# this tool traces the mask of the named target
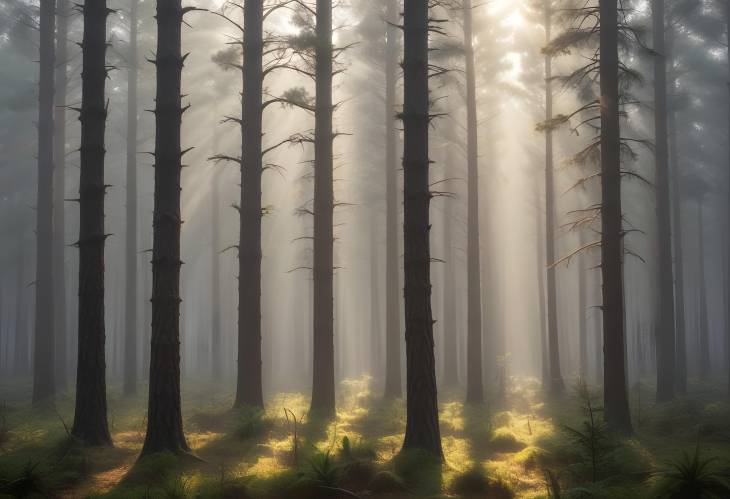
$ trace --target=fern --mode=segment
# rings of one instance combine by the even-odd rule
[[[730,497],[730,483],[727,475],[719,471],[714,465],[716,458],[706,458],[701,456],[700,447],[698,443],[692,456],[684,450],[680,459],[671,464],[669,468],[655,473],[659,480],[653,497],[664,499],[721,499]]]

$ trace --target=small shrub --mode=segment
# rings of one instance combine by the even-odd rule
[[[336,464],[329,451],[322,453],[317,453],[309,459],[309,469],[307,475],[316,485],[328,487],[338,487],[342,476],[342,468]]]
[[[403,450],[393,459],[394,470],[397,475],[402,478],[407,487],[423,494],[433,494],[441,491],[441,462],[438,458],[423,450],[415,449],[413,450]]]
[[[518,440],[516,436],[509,430],[505,428],[499,428],[493,433],[489,443],[489,447],[498,452],[504,452],[506,453],[517,452],[525,448],[526,444]]]
[[[170,475],[171,471],[179,466],[179,458],[170,452],[162,452],[143,457],[135,464],[130,473],[130,478],[132,482],[143,483],[159,483]]]
[[[161,489],[162,497],[165,499],[188,499],[191,495],[189,484],[189,479],[179,476],[168,478],[163,484]]]
[[[356,460],[365,461],[374,461],[377,457],[377,453],[374,446],[370,443],[361,439],[353,442],[347,436],[343,436],[342,443],[339,452],[339,457],[345,461],[352,461]]]
[[[255,438],[264,434],[271,426],[271,421],[265,418],[264,412],[259,408],[248,408],[241,411],[236,421],[235,428],[235,434],[238,439],[245,440]]]
[[[38,463],[34,463],[28,462],[23,468],[17,476],[5,479],[0,479],[0,495],[7,495],[13,497],[27,497],[35,495],[45,496],[47,487],[42,474],[40,471]]]
[[[730,497],[730,483],[727,476],[718,470],[714,465],[716,458],[705,458],[701,456],[699,444],[698,443],[693,454],[689,454],[685,451],[680,459],[673,463],[667,469],[654,473],[658,480],[653,496],[659,499],[721,499]]]
[[[489,479],[483,469],[478,467],[474,467],[457,476],[453,481],[450,488],[452,493],[462,496],[475,496],[493,499],[511,499],[515,496],[510,487],[501,481]]]
[[[525,470],[534,470],[539,468],[541,464],[546,458],[546,451],[538,447],[527,447],[515,455],[513,459],[516,463],[521,464]]]

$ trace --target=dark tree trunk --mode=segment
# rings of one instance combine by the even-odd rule
[[[126,247],[125,252],[126,264],[125,323],[124,368],[124,395],[134,395],[137,390],[137,374],[138,370],[137,351],[138,314],[137,307],[137,285],[138,279],[137,256],[138,252],[137,213],[138,198],[137,193],[137,77],[138,70],[137,43],[137,20],[138,0],[131,0],[130,19],[130,32],[128,62],[127,132],[126,211]]]
[[[482,334],[480,264],[479,205],[478,142],[475,64],[473,45],[473,34],[472,5],[471,0],[464,0],[463,8],[464,18],[464,32],[467,124],[467,187],[468,191],[467,208],[467,357],[467,385],[466,402],[472,404],[484,403],[482,367]]]
[[[604,364],[604,407],[606,422],[615,429],[627,432],[633,431],[629,408],[625,367],[625,327],[623,269],[623,229],[622,224],[619,92],[618,23],[617,0],[600,0],[600,76],[601,98],[601,148],[602,216],[601,263],[603,298]]]
[[[239,268],[238,290],[239,294],[238,313],[238,364],[237,389],[234,407],[263,407],[261,337],[261,228],[262,210],[261,201],[262,151],[263,13],[263,2],[247,0],[244,4],[243,67],[242,130]]]
[[[36,235],[37,241],[35,290],[36,295],[35,310],[35,333],[33,367],[33,388],[32,401],[34,406],[52,405],[55,392],[54,380],[55,340],[54,332],[53,267],[53,179],[54,175],[53,156],[53,112],[55,59],[54,54],[55,0],[40,0],[39,32],[40,30],[38,145],[38,162],[37,217]]]
[[[444,369],[443,376],[444,386],[458,386],[458,362],[457,353],[459,340],[456,305],[457,298],[456,293],[456,270],[455,253],[453,247],[453,203],[452,199],[445,199],[443,215],[443,229],[444,233],[443,240],[443,254],[445,262],[443,266],[443,292],[441,293],[443,302],[443,325],[442,329],[444,338]]]
[[[669,146],[669,163],[671,167],[671,177],[672,199],[670,203],[672,211],[673,225],[673,242],[675,289],[675,333],[676,337],[675,354],[675,375],[676,389],[679,394],[687,394],[687,369],[685,300],[684,296],[685,290],[683,256],[682,215],[682,202],[684,198],[680,181],[679,155],[677,149],[677,135],[676,110],[672,102],[668,115],[668,131],[670,135]],[[671,61],[670,57],[673,52],[673,45],[674,33],[670,30],[668,42],[667,60]],[[674,75],[672,75],[672,95],[675,91]]]
[[[65,253],[65,185],[66,163],[66,97],[68,86],[67,68],[68,18],[71,14],[68,0],[59,0],[57,5],[56,56],[55,87],[54,146],[54,174],[53,239],[54,301],[56,381],[56,388],[60,391],[65,391],[67,387],[68,370],[67,363],[66,304]]]
[[[664,0],[652,0],[654,49],[654,102],[655,139],[656,197],[658,268],[658,336],[656,341],[657,351],[657,388],[656,397],[658,402],[664,402],[673,399],[675,395],[675,337],[674,280],[673,273],[668,150],[667,106],[665,32]]]
[[[211,176],[212,187],[211,206],[211,237],[212,241],[211,254],[211,364],[212,379],[220,382],[222,375],[221,311],[220,270],[220,181],[218,169]]]
[[[711,371],[711,363],[709,339],[707,288],[705,269],[705,246],[704,241],[705,237],[704,222],[704,204],[702,200],[698,200],[697,214],[698,218],[697,223],[698,231],[699,253],[698,258],[699,268],[698,273],[699,301],[699,360],[700,379],[705,380],[709,378]]]
[[[153,244],[152,325],[147,430],[142,455],[165,451],[180,453],[189,451],[183,431],[180,390],[180,269],[182,263],[180,257],[181,210],[180,206],[182,157],[180,132],[183,110],[181,103],[181,75],[185,60],[181,54],[181,26],[184,14],[180,0],[158,0],[156,17],[158,32],[156,56],[157,80],[155,119],[155,173],[153,227]]]
[[[398,398],[402,396],[401,351],[401,328],[400,305],[401,301],[400,278],[401,271],[398,245],[398,211],[397,150],[396,111],[396,95],[399,43],[397,26],[399,6],[398,0],[388,0],[387,8],[386,79],[386,99],[385,103],[386,119],[386,244],[386,361],[385,398]]]
[[[728,1],[726,5],[726,30],[728,42],[727,60],[730,72],[730,1]],[[728,363],[730,361],[730,320],[726,324],[726,330]],[[730,293],[726,293],[726,312],[730,317]],[[726,250],[726,256],[728,264],[728,270],[730,273],[730,243]],[[730,199],[730,160],[728,166],[728,199]],[[728,210],[726,222],[728,223],[727,230],[730,238],[730,210]],[[730,395],[730,365],[729,363],[728,370],[728,395]],[[728,132],[730,135],[730,103],[729,105],[728,114],[729,124]],[[730,85],[728,85],[729,94],[730,92]],[[730,207],[730,201],[727,206]]]
[[[82,46],[82,98],[80,118],[81,124],[80,169],[80,228],[78,244],[79,251],[78,357],[76,387],[76,401],[72,435],[88,445],[112,445],[107,422],[107,408],[105,374],[104,246],[106,237],[104,223],[104,200],[106,187],[104,183],[104,163],[105,157],[104,138],[107,114],[105,98],[106,62],[106,21],[108,12],[105,0],[85,3],[83,8],[84,30]]]
[[[549,126],[546,130],[546,158],[545,181],[546,219],[547,295],[548,352],[549,356],[549,394],[556,397],[564,392],[564,383],[561,372],[560,361],[557,307],[556,270],[553,264],[555,260],[555,198],[552,131]],[[546,114],[546,123],[550,122],[553,112],[552,75],[552,59],[550,55],[545,56]],[[545,25],[547,41],[551,39],[551,25],[552,15],[551,0],[545,0]]]
[[[405,3],[404,14],[404,59],[402,64],[404,75],[404,156],[403,160],[404,178],[404,231],[406,346],[407,368],[407,415],[404,450],[419,448],[442,458],[438,411],[431,302],[430,260],[429,233],[430,229],[429,214],[430,197],[428,144],[429,140],[428,35],[429,12],[427,0],[410,0]]]
[[[314,292],[313,305],[313,378],[311,410],[324,415],[333,415],[335,411],[334,339],[333,326],[333,212],[334,206],[333,183],[333,140],[332,119],[333,115],[332,94],[333,59],[332,36],[332,2],[328,0],[317,0],[316,21],[316,94],[315,127],[314,194],[314,243],[313,288]]]

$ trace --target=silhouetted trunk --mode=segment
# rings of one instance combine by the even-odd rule
[[[443,256],[445,261],[443,265],[443,292],[441,293],[443,302],[443,316],[442,329],[444,337],[444,361],[443,384],[450,387],[458,385],[458,361],[457,354],[459,339],[457,323],[456,300],[456,270],[455,253],[453,247],[453,200],[446,198],[444,205],[442,226],[444,231],[443,242]]]
[[[728,366],[728,395],[730,395],[730,320],[726,324],[727,353],[729,365]],[[728,1],[726,5],[726,32],[729,33],[728,40],[730,40],[730,1]],[[726,312],[730,318],[730,293],[726,293]],[[728,272],[730,272],[730,244],[727,245],[726,252],[726,260],[728,263]],[[730,199],[730,159],[728,165],[727,177],[728,179],[728,199]],[[730,208],[727,214],[726,215],[727,231],[730,238]],[[728,42],[727,60],[730,74],[730,42]],[[728,109],[728,132],[730,135],[730,103]],[[730,92],[730,85],[728,85],[729,94]],[[730,201],[728,204],[728,209],[730,206]]]
[[[554,265],[555,261],[555,198],[552,129],[548,126],[545,131],[546,137],[546,158],[545,181],[546,216],[547,300],[548,349],[549,359],[549,374],[550,378],[549,393],[553,396],[560,395],[564,390],[564,383],[561,372],[560,362],[557,305],[556,272]],[[550,123],[553,111],[552,76],[552,59],[550,55],[546,55],[545,60],[546,110],[546,123]],[[552,17],[551,0],[545,0],[545,20],[546,38],[550,42]]]
[[[604,407],[606,422],[613,428],[628,432],[633,431],[629,408],[625,367],[625,328],[623,270],[623,229],[622,225],[619,92],[618,23],[617,0],[600,0],[600,78],[601,100],[601,161],[602,213],[601,263],[603,298],[604,369]]]
[[[86,2],[83,8],[84,30],[82,46],[82,98],[80,118],[81,128],[79,203],[80,205],[79,258],[78,359],[76,385],[76,401],[72,435],[88,445],[112,445],[107,422],[107,410],[105,374],[105,321],[104,250],[106,236],[104,222],[104,200],[106,187],[104,181],[104,166],[105,154],[104,143],[107,111],[105,99],[106,61],[106,20],[108,12],[105,0]]]
[[[239,258],[238,349],[237,391],[234,406],[263,407],[261,339],[261,248],[262,190],[261,186],[262,166],[262,143],[263,21],[263,2],[247,0],[244,5],[243,69],[241,181]]]
[[[211,237],[212,241],[211,254],[211,357],[211,369],[213,380],[218,381],[222,378],[221,310],[220,271],[220,180],[217,168],[211,176],[212,189],[211,204]],[[213,149],[217,152],[217,146]]]
[[[672,198],[670,202],[673,221],[673,244],[675,287],[675,334],[676,338],[675,353],[675,373],[676,389],[679,394],[687,394],[687,370],[685,300],[684,296],[685,292],[683,256],[682,215],[682,203],[684,196],[681,188],[679,158],[677,147],[676,109],[672,103],[668,114],[669,152],[670,157]],[[670,29],[668,43],[667,60],[671,61],[670,57],[673,52],[673,45],[674,33]],[[674,83],[671,84],[672,93],[676,92]],[[671,81],[674,82],[674,74]]]
[[[699,303],[699,308],[698,312],[699,316],[699,364],[700,378],[705,381],[709,378],[711,370],[711,364],[709,338],[707,289],[705,270],[705,246],[704,241],[705,237],[704,222],[704,204],[702,200],[699,200],[697,210],[698,244],[699,242],[698,255],[698,262],[699,266],[698,273]]]
[[[658,301],[658,323],[656,344],[657,348],[657,389],[656,396],[658,403],[673,399],[675,395],[675,329],[674,286],[670,206],[670,193],[668,151],[667,110],[666,66],[665,39],[664,0],[652,0],[654,49],[654,97],[655,147],[657,237],[658,263],[657,273]]]
[[[156,56],[157,79],[155,119],[155,173],[153,227],[153,244],[152,325],[147,429],[142,455],[165,451],[176,453],[189,451],[182,425],[180,389],[180,276],[181,186],[181,155],[180,132],[183,110],[181,103],[181,76],[184,60],[181,54],[181,27],[183,15],[181,0],[158,0],[156,17],[158,32]]]
[[[55,394],[54,378],[55,344],[54,328],[53,245],[53,133],[54,67],[55,0],[40,0],[39,32],[40,30],[38,137],[37,220],[36,233],[37,245],[35,291],[36,295],[35,310],[35,333],[33,367],[33,388],[32,401],[34,406],[51,405]]]
[[[130,25],[130,32],[128,62],[129,66],[128,72],[127,121],[127,148],[126,155],[127,167],[126,176],[126,247],[125,251],[126,263],[125,318],[124,373],[124,395],[132,395],[136,393],[138,364],[137,359],[137,330],[138,326],[137,297],[137,255],[138,251],[137,214],[138,197],[137,192],[137,78],[138,71],[137,44],[137,20],[138,0],[131,0],[131,4],[129,21]]]
[[[56,375],[56,388],[60,391],[65,391],[67,387],[68,369],[67,365],[66,302],[65,255],[65,220],[66,126],[66,97],[68,85],[67,68],[68,18],[72,13],[67,0],[59,0],[57,5],[56,54],[55,89],[54,144],[54,184],[53,229],[54,311],[54,319]]]
[[[479,404],[484,402],[482,378],[482,335],[480,265],[478,149],[478,134],[474,51],[473,46],[472,0],[464,0],[463,6],[464,22],[463,30],[464,34],[467,124],[467,188],[468,192],[467,207],[467,356],[467,384],[466,403]]]
[[[404,108],[403,112],[404,134],[404,233],[406,345],[407,367],[407,416],[404,449],[420,448],[438,457],[443,456],[440,437],[435,369],[430,271],[429,223],[429,207],[430,203],[428,146],[429,140],[428,34],[429,10],[427,0],[407,0],[404,7],[404,57],[402,65],[404,74]]]
[[[332,4],[330,0],[317,0],[316,21],[316,99],[315,122],[314,205],[313,326],[313,379],[311,409],[321,414],[332,415],[335,411],[334,337],[333,330],[333,219],[334,198],[333,191],[333,144],[332,121],[333,114],[332,95],[333,58],[332,39]]]
[[[400,44],[398,39],[399,33],[398,26],[399,4],[398,0],[388,0],[386,18],[387,28],[386,59],[386,98],[385,102],[386,120],[385,132],[386,136],[386,253],[386,359],[385,398],[397,398],[402,396],[401,351],[401,327],[400,306],[401,300],[400,277],[401,270],[398,243],[398,208],[397,155],[396,102],[398,59]]]
[[[536,224],[537,229],[536,240],[536,254],[537,260],[536,264],[537,276],[538,308],[539,319],[538,320],[538,327],[540,351],[541,375],[542,386],[544,390],[548,390],[550,377],[549,370],[549,357],[547,345],[546,286],[546,265],[545,244],[546,240],[544,234],[545,224],[542,200],[542,193],[540,177],[536,175],[535,180]]]

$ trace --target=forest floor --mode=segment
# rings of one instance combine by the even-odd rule
[[[72,400],[60,398],[55,411],[41,415],[32,413],[20,396],[22,384],[0,384],[0,392],[8,396],[0,417],[0,497],[38,496],[68,498],[96,497],[117,498],[264,498],[279,499],[359,497],[479,497],[496,498],[581,497],[652,498],[658,471],[670,468],[685,452],[715,458],[709,465],[730,469],[730,402],[717,383],[692,386],[692,396],[663,406],[654,405],[650,386],[637,386],[632,392],[635,433],[629,437],[612,434],[600,424],[599,396],[586,390],[568,389],[561,401],[545,403],[536,380],[512,378],[508,392],[488,407],[465,407],[457,390],[440,392],[440,420],[445,461],[442,466],[419,453],[399,454],[405,428],[403,401],[384,403],[372,389],[368,378],[345,381],[340,386],[337,416],[332,420],[307,419],[308,398],[302,393],[281,393],[268,398],[266,411],[230,411],[230,400],[216,395],[209,385],[189,387],[184,395],[185,430],[194,458],[163,455],[137,460],[146,427],[143,392],[136,400],[111,395],[109,418],[115,447],[84,450],[66,435],[72,416]],[[598,423],[590,425],[591,408]]]

